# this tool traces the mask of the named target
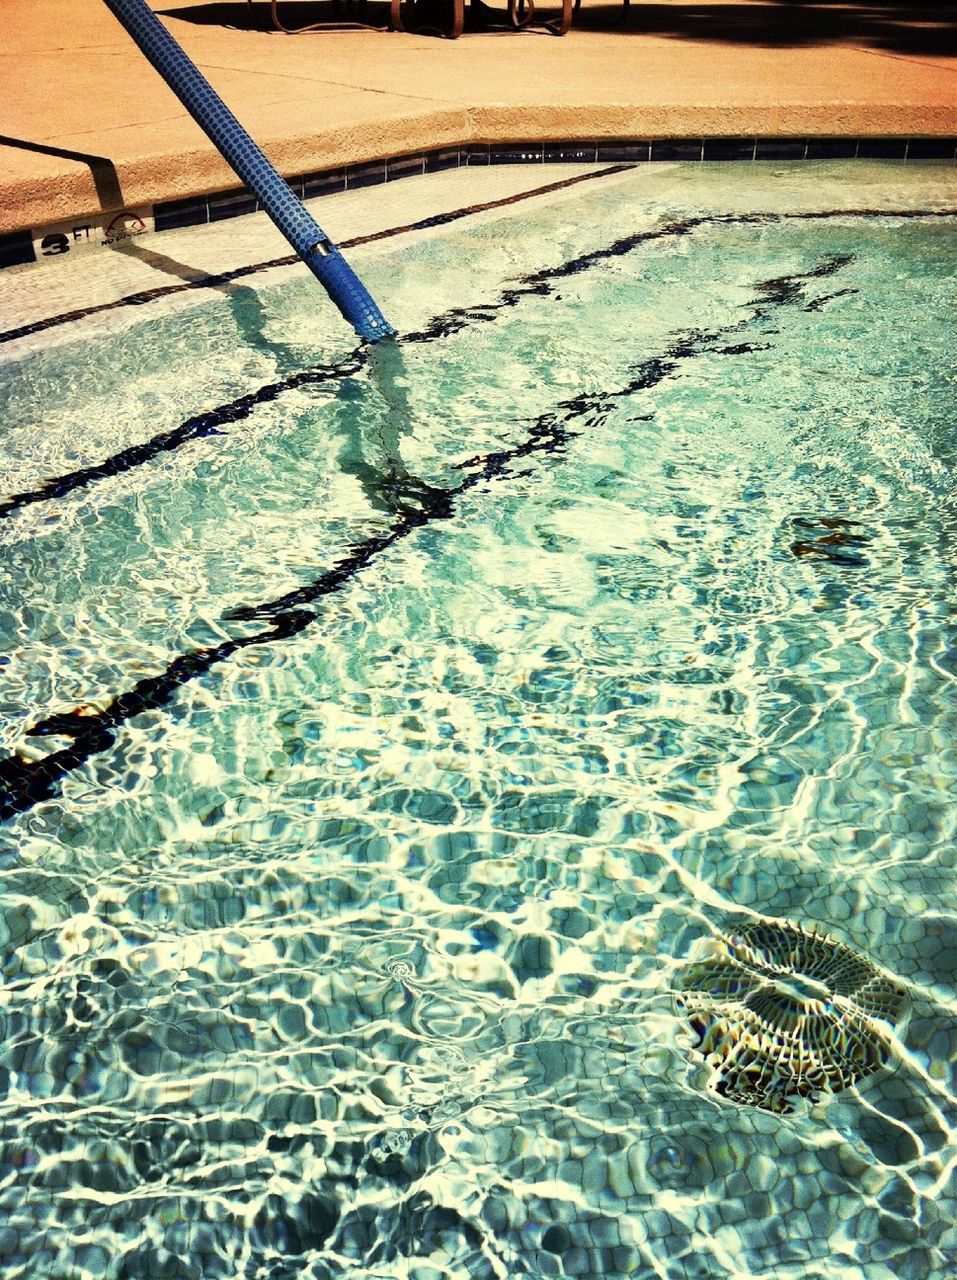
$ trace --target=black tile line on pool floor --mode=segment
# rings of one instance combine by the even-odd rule
[[[0,333],[0,345],[56,327],[124,307],[141,305],[183,292],[200,289],[215,289],[233,281],[271,269],[293,265],[299,261],[298,255],[292,254],[200,277],[193,280],[147,289],[107,302],[41,319]],[[350,238],[339,242],[340,249],[349,249],[414,231],[431,229],[488,211],[509,206],[531,198],[627,171],[632,165],[618,164],[595,171],[546,184],[516,194],[434,215],[413,222]]]
[[[116,453],[97,464],[53,477],[34,489],[15,493],[0,502],[0,520],[29,506],[69,495],[101,480],[121,475],[195,440],[227,434],[220,428],[247,419],[258,405],[273,401],[289,390],[336,381],[357,373],[367,362],[367,348],[361,345],[337,363],[313,366],[192,417],[176,427]],[[640,232],[565,263],[518,278],[514,286],[504,288],[496,300],[455,309],[434,318],[422,330],[400,335],[399,343],[417,344],[453,335],[473,323],[492,321],[500,312],[518,304],[522,297],[552,293],[550,281],[572,274],[610,258],[623,255],[642,243],[689,233],[703,226],[761,224],[793,220],[810,220],[849,217],[942,218],[957,216],[957,209],[888,211],[866,209],[846,211],[704,215]]]
[[[116,453],[101,463],[52,478],[33,490],[16,493],[0,503],[0,518],[5,518],[30,505],[63,497],[102,479],[118,476],[196,439],[224,434],[221,427],[247,419],[256,406],[275,400],[280,394],[308,385],[316,385],[354,375],[366,364],[368,347],[360,346],[336,364],[315,366],[266,385],[231,402],[198,414],[168,431]],[[552,293],[551,279],[575,273],[610,257],[620,256],[645,241],[686,234],[707,220],[697,219],[667,225],[633,235],[554,268],[547,268],[517,280],[514,286],[506,286],[492,302],[455,309],[431,319],[423,330],[399,336],[400,343],[418,344],[450,336],[473,323],[493,320],[501,311],[514,306],[525,296]]]
[[[420,528],[456,516],[456,500],[478,486],[507,478],[514,463],[543,454],[559,454],[586,428],[601,427],[615,403],[654,387],[675,372],[683,361],[707,354],[738,356],[771,347],[770,343],[739,342],[723,345],[731,338],[764,323],[774,309],[803,303],[807,284],[833,276],[853,259],[848,255],[831,255],[809,271],[759,282],[749,315],[715,330],[692,330],[676,336],[662,354],[647,358],[634,367],[634,376],[618,391],[578,394],[537,417],[518,443],[462,461],[456,467],[468,473],[459,484],[440,489],[409,477],[397,495],[388,477],[383,477],[376,496],[391,501],[397,515],[389,527],[352,545],[350,552],[312,581],[272,601],[231,610],[226,620],[269,623],[267,629],[177,656],[160,674],[142,679],[97,713],[74,711],[50,715],[30,728],[29,735],[70,738],[70,745],[34,761],[17,754],[0,759],[0,821],[9,819],[54,796],[58,782],[114,743],[118,730],[131,718],[167,705],[181,687],[244,649],[294,637],[320,618],[319,612],[305,608],[344,588],[384,553]],[[591,262],[586,257],[550,271],[566,275],[587,269]],[[809,314],[820,309],[821,299],[809,299],[802,309]]]

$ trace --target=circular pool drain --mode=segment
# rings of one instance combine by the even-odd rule
[[[787,922],[757,922],[727,935],[704,938],[693,952],[676,998],[699,1037],[698,1046],[714,1069],[713,1087],[723,1098],[780,1113],[791,1111],[795,1097],[815,1098],[822,1093],[839,1091],[884,1066],[890,1055],[890,1031],[901,1010],[905,991],[884,977],[869,960],[822,933]]]

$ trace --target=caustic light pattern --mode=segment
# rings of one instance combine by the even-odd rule
[[[729,935],[706,938],[685,974],[678,1004],[686,1009],[702,1050],[715,1070],[715,1091],[730,1100],[781,1113],[792,1110],[794,1097],[818,1098],[822,1093],[839,1091],[885,1066],[890,1057],[890,1032],[903,1007],[904,989],[885,978],[869,960],[815,929],[809,931],[793,923],[758,922]]]

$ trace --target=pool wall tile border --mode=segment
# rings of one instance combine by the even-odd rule
[[[918,138],[909,141],[907,158],[917,160],[929,159],[956,160],[954,140],[946,138]]]
[[[26,230],[7,233],[0,236],[0,268],[31,263],[37,261],[32,232]]]
[[[651,161],[698,161],[703,158],[704,148],[704,139],[670,139],[651,142],[650,157]]]
[[[425,173],[425,155],[412,155],[404,156],[385,160],[385,181],[392,181],[411,176],[419,176]]]
[[[907,160],[908,146],[907,141],[895,139],[865,139],[860,141],[857,153],[857,158],[874,158]]]
[[[648,162],[651,157],[651,141],[633,141],[625,142],[598,143],[596,147],[596,157],[599,162],[624,162],[639,163]]]
[[[750,161],[754,159],[756,142],[752,139],[728,137],[704,139],[703,146],[703,159],[709,161]]]
[[[287,179],[295,194],[305,200],[454,168],[496,165],[541,165],[547,163],[646,163],[650,161],[699,161],[746,162],[844,159],[935,160],[957,164],[957,137],[885,138],[779,138],[715,137],[691,138],[547,141],[472,143],[386,158],[371,162],[292,176]],[[152,208],[104,212],[88,218],[0,235],[0,269],[28,264],[72,250],[111,244],[124,236],[116,231],[118,220],[134,216],[143,226],[132,234],[196,226],[254,212],[260,207],[254,195],[243,187],[190,198],[157,202]]]
[[[490,163],[490,144],[475,143],[459,149],[459,166],[472,165],[486,165]]]
[[[387,162],[383,160],[372,162],[347,167],[344,171],[345,177],[345,185],[347,190],[385,183],[387,179]]]
[[[426,173],[445,171],[459,167],[461,162],[461,154],[459,148],[448,148],[440,151],[425,153],[423,160],[423,168]]]
[[[259,204],[255,196],[244,188],[236,191],[207,196],[208,220],[211,222],[258,211]]]
[[[311,173],[304,175],[298,180],[301,185],[301,198],[308,200],[326,195],[336,194],[340,193],[346,189],[346,177],[345,170],[340,168],[324,172]]]
[[[599,161],[599,143],[586,141],[568,143],[559,141],[543,143],[543,163],[595,163]]]
[[[857,158],[859,144],[858,140],[839,138],[821,138],[808,140],[805,158],[810,160],[817,159],[852,159]]]
[[[208,206],[206,197],[198,197],[154,204],[154,223],[157,231],[195,225],[208,221]]]
[[[760,139],[755,141],[754,160],[802,161],[807,158],[807,141],[796,139]]]
[[[489,148],[489,164],[542,164],[544,160],[544,142],[517,142],[505,144],[491,144]]]

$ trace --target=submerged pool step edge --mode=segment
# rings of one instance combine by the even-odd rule
[[[903,163],[930,160],[957,165],[957,137],[885,138],[685,138],[687,139],[473,143],[286,177],[286,181],[300,200],[310,201],[323,196],[455,168],[510,164],[514,165],[712,161],[746,163],[765,162],[874,159]],[[107,247],[132,237],[218,221],[264,210],[256,195],[243,187],[169,201],[111,210],[0,234],[0,269],[38,262],[78,251]]]

